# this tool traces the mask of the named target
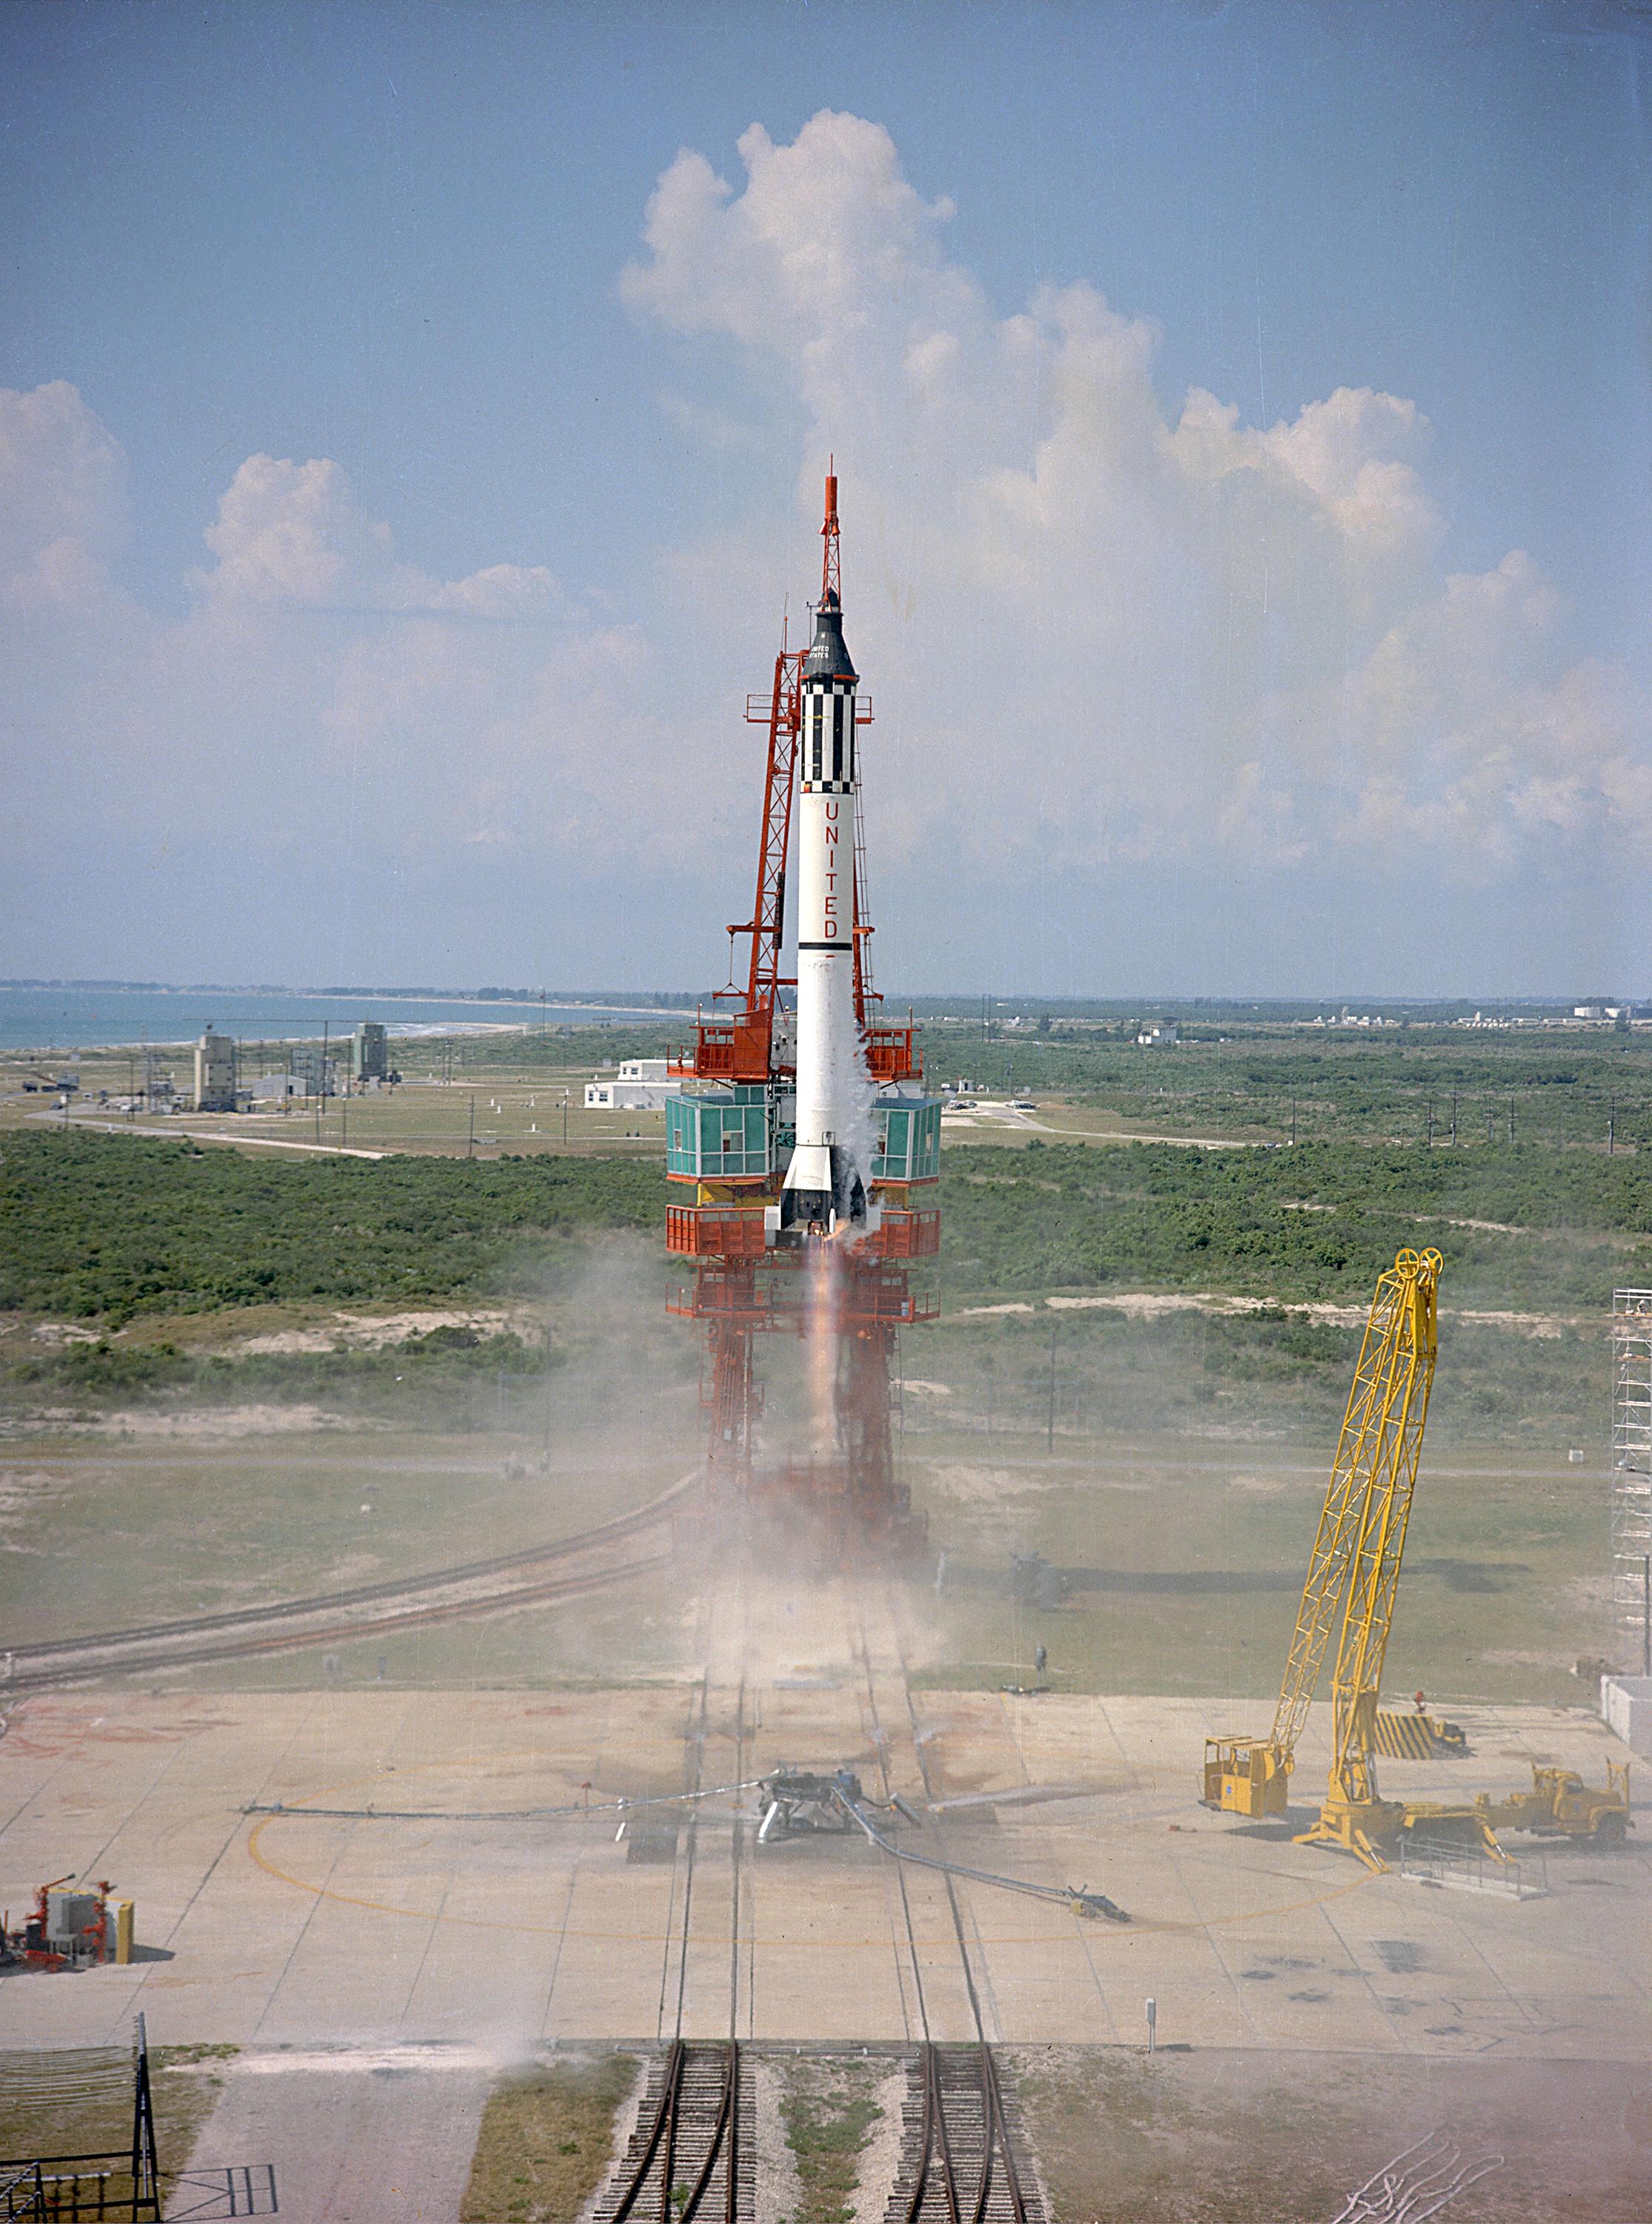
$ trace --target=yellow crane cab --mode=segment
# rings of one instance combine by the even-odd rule
[[[1292,1756],[1270,1740],[1241,1736],[1218,1736],[1207,1739],[1201,1804],[1209,1809],[1258,1818],[1283,1818],[1289,1807],[1289,1780],[1294,1764]]]

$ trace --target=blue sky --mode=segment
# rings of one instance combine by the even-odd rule
[[[868,800],[885,976],[912,989],[1506,991],[1648,983],[1648,534],[1646,10],[1600,5],[912,7],[33,6],[0,21],[11,266],[0,382],[20,399],[0,446],[35,531],[12,547],[13,774],[33,795],[11,835],[4,928],[20,972],[695,982],[712,976],[751,871],[755,770],[738,702],[764,675],[781,596],[810,592],[821,447],[841,453],[850,638],[890,735]],[[663,177],[674,230],[642,245],[646,211]],[[1195,389],[1233,421],[1185,414]]]

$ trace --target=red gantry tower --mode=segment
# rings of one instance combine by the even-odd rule
[[[779,652],[769,694],[747,698],[747,721],[767,728],[768,747],[753,917],[730,926],[730,982],[697,1017],[695,1044],[672,1058],[684,1093],[667,1103],[667,1174],[681,1195],[667,1210],[667,1249],[696,1263],[695,1279],[671,1309],[705,1325],[709,1500],[714,1519],[736,1524],[749,1517],[834,1551],[915,1542],[907,1494],[896,1473],[891,1421],[899,1328],[936,1316],[934,1301],[911,1287],[910,1265],[938,1251],[939,1210],[922,1201],[939,1174],[940,1103],[925,1092],[912,1025],[887,1022],[872,982],[857,731],[872,722],[843,639],[836,477],[826,478],[822,591],[809,648]],[[808,1448],[783,1459],[759,1459],[755,1434],[764,1397],[753,1360],[756,1337],[785,1332],[806,1341],[817,1412]],[[796,970],[783,973],[789,875],[797,861]]]

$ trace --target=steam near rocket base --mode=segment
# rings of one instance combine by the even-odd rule
[[[870,1124],[867,1113],[870,1095],[854,1003],[854,881],[858,788],[855,732],[856,675],[844,641],[839,594],[828,586],[817,612],[814,638],[802,666],[800,756],[797,839],[798,903],[796,1024],[797,1093],[796,1142],[781,1190],[780,1227],[824,1233],[868,1226],[868,1169],[856,1161]],[[836,481],[827,481],[828,521],[835,520]]]

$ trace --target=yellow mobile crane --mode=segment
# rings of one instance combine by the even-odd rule
[[[1321,1517],[1271,1732],[1265,1738],[1220,1736],[1207,1740],[1203,1804],[1249,1816],[1284,1816],[1296,1745],[1306,1720],[1333,1627],[1345,1599],[1334,1685],[1334,1754],[1327,1802],[1308,1840],[1334,1842],[1365,1854],[1364,1841],[1398,1825],[1405,1813],[1378,1800],[1372,1760],[1377,1700],[1432,1383],[1437,1346],[1436,1287],[1441,1262],[1439,1253],[1404,1250],[1378,1279]]]
[[[1378,1700],[1400,1575],[1436,1356],[1439,1253],[1403,1251],[1397,1256],[1390,1358],[1383,1381],[1368,1480],[1358,1508],[1348,1558],[1349,1579],[1333,1683],[1333,1757],[1327,1789],[1319,1818],[1298,1842],[1329,1844],[1355,1854],[1375,1871],[1386,1866],[1378,1848],[1420,1823],[1439,1835],[1476,1841],[1496,1859],[1504,1858],[1486,1816],[1474,1805],[1386,1802],[1379,1796],[1375,1767]],[[1371,1318],[1376,1321],[1384,1277]]]
[[[1266,1738],[1221,1736],[1207,1739],[1202,1803],[1210,1807],[1253,1816],[1284,1816],[1296,1741],[1304,1724],[1340,1604],[1341,1622],[1333,1687],[1333,1760],[1319,1819],[1297,1842],[1348,1849],[1378,1871],[1386,1867],[1380,1849],[1409,1831],[1473,1844],[1502,1861],[1496,1827],[1619,1843],[1630,1823],[1628,1767],[1610,1767],[1608,1788],[1595,1790],[1570,1771],[1535,1766],[1533,1790],[1498,1801],[1482,1792],[1470,1804],[1386,1801],[1378,1795],[1374,1758],[1379,1738],[1378,1702],[1427,1417],[1437,1348],[1438,1253],[1405,1250],[1378,1280],[1270,1734]],[[1437,1749],[1462,1749],[1460,1732],[1429,1722],[1429,1734]]]

